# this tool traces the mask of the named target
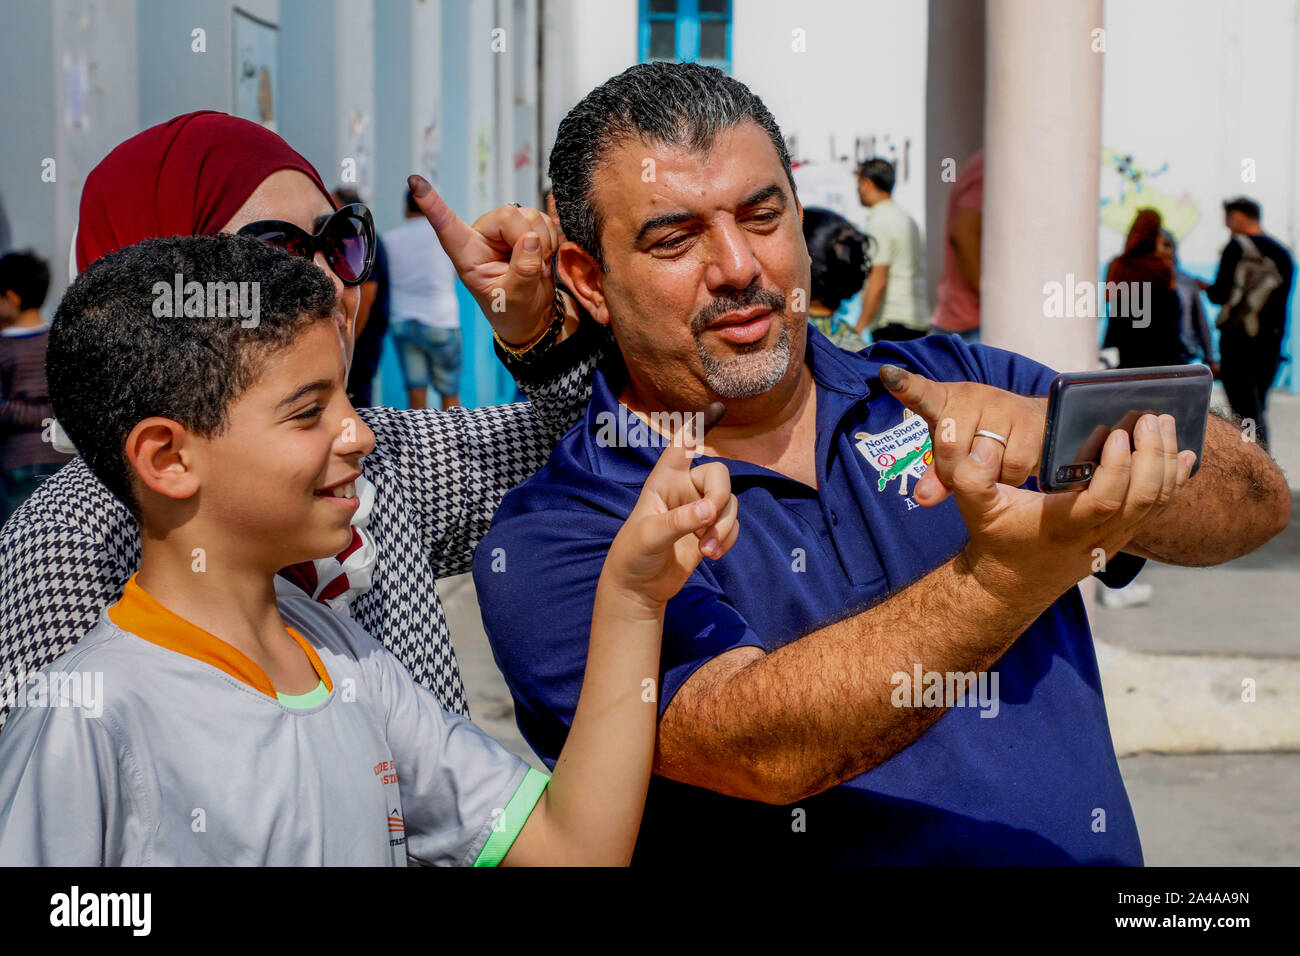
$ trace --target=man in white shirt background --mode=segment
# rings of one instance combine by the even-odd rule
[[[871,267],[862,301],[862,312],[857,324],[858,333],[870,332],[873,340],[908,340],[926,335],[930,329],[929,310],[926,302],[924,249],[917,224],[891,197],[895,182],[894,165],[885,159],[873,158],[861,163],[858,172],[858,189],[860,200],[869,210],[868,231],[873,241],[870,249]]]
[[[408,190],[406,200],[406,222],[381,236],[388,255],[390,325],[411,409],[427,408],[427,390],[431,387],[440,395],[443,410],[459,404],[458,385],[461,369],[461,334],[455,285],[457,277],[454,265],[440,246],[423,213]]]

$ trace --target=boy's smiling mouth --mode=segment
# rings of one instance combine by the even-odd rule
[[[359,503],[356,494],[355,482],[361,475],[360,471],[353,475],[330,486],[317,490],[313,493],[315,497],[322,498],[335,502],[342,506],[355,509]]]

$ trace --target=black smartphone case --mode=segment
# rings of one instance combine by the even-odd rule
[[[1138,418],[1145,413],[1173,415],[1176,421],[1179,450],[1193,450],[1197,456],[1192,475],[1200,468],[1214,376],[1206,366],[1194,365],[1062,373],[1053,380],[1049,394],[1049,402],[1038,486],[1044,492],[1074,491],[1086,487],[1099,463],[1102,446],[1113,428],[1123,428],[1131,433]]]

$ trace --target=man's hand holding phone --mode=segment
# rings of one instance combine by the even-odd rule
[[[1175,421],[1170,415],[1139,417],[1131,436],[1120,428],[1112,431],[1103,446],[1100,463],[1086,489],[1050,495],[999,484],[996,459],[975,448],[954,470],[954,494],[971,538],[962,556],[968,569],[989,593],[1010,604],[1036,600],[1045,606],[1093,571],[1100,550],[1107,560],[1124,548],[1147,523],[1162,514],[1187,483],[1196,458],[1195,452],[1178,450]]]
[[[1100,549],[1106,561],[1125,547],[1147,523],[1163,513],[1188,481],[1197,459],[1196,451],[1179,450],[1176,422],[1172,416],[1132,413],[1114,429],[1101,428],[1096,437],[1100,463],[1085,488],[1048,495],[1018,487],[1038,471],[1047,423],[1048,400],[1023,396],[978,383],[937,383],[920,374],[885,365],[880,378],[902,403],[925,419],[931,432],[935,460],[916,487],[915,498],[921,505],[934,506],[954,494],[971,539],[961,558],[987,591],[1010,604],[1035,599],[1045,607],[1095,569]],[[977,433],[985,429],[1006,438],[1006,444]]]

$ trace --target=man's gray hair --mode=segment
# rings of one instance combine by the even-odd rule
[[[761,100],[742,83],[715,68],[691,63],[652,62],[633,66],[594,89],[571,110],[560,124],[548,167],[560,224],[565,236],[589,252],[604,270],[605,264],[600,238],[604,221],[592,198],[594,173],[609,150],[630,138],[707,153],[719,133],[735,127],[745,120],[753,120],[767,133],[785,170],[791,189],[795,190],[789,155],[779,127]]]

